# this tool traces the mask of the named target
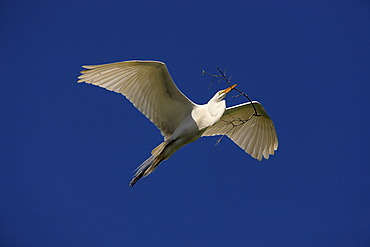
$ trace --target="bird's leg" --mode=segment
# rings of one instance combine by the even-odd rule
[[[135,184],[135,183],[143,177],[147,176],[153,172],[157,167],[157,166],[165,159],[160,156],[151,156],[150,158],[145,161],[142,165],[143,167],[139,166],[141,167],[138,168],[140,172],[136,174],[134,178],[131,180],[130,185],[132,188]]]
[[[137,171],[134,178],[131,180],[130,185],[132,188],[135,184],[135,183],[143,177],[147,176],[153,172],[158,166],[162,161],[169,157],[169,156],[165,154],[165,150],[176,141],[174,140],[169,140],[162,143],[152,150],[152,156],[150,157],[140,165],[137,169]]]
[[[131,180],[130,185],[132,188],[138,180],[142,178],[145,172],[146,171],[143,171],[141,172]]]

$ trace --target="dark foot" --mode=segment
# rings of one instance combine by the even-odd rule
[[[133,187],[138,180],[143,177],[145,171],[142,172],[133,178],[130,183],[130,186]]]

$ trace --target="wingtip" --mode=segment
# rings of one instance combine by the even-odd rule
[[[88,69],[92,69],[98,66],[96,65],[83,65],[82,68]]]

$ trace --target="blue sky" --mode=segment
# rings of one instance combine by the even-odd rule
[[[0,9],[1,37],[0,43],[2,86],[0,93],[1,130],[0,203],[0,246],[293,246],[370,246],[370,200],[369,131],[370,1],[255,1],[2,1]],[[261,102],[275,123],[279,139],[279,150],[269,160],[260,162],[253,159],[230,141],[225,139],[214,148],[217,138],[203,138],[183,148],[160,166],[154,174],[142,180],[133,188],[128,185],[135,168],[149,156],[152,149],[162,141],[159,131],[121,95],[90,85],[76,83],[82,65],[123,61],[133,59],[159,60],[166,63],[174,80],[182,91],[196,103],[206,103],[214,92],[225,87],[222,83],[210,85],[210,77],[200,76],[202,69],[216,74],[216,66],[226,70],[238,87],[253,99]],[[228,97],[228,106],[244,102],[243,98]]]

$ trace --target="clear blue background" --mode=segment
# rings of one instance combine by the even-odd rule
[[[370,246],[370,168],[369,155],[370,1],[306,1],[37,1],[2,1],[0,5],[1,138],[0,147],[0,246],[289,246]],[[151,150],[163,140],[159,131],[121,95],[90,85],[76,83],[82,65],[114,62],[132,59],[145,59],[165,61],[178,87],[196,103],[206,103],[215,91],[226,87],[225,83],[214,83],[210,88],[211,78],[200,75],[202,69],[216,74],[216,66],[226,70],[241,90],[262,103],[274,121],[280,141],[276,155],[262,162],[253,159],[226,138],[214,148],[217,138],[203,138],[177,152],[152,175],[142,180],[133,188],[128,185],[135,168],[149,156]],[[246,99],[228,97],[228,105],[241,103]]]

